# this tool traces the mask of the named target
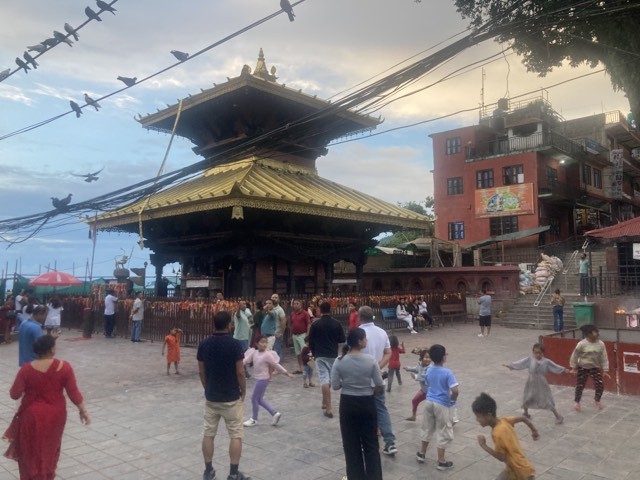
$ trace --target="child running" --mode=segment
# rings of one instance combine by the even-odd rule
[[[314,362],[313,355],[308,344],[308,336],[305,336],[304,340],[305,344],[301,351],[302,362],[303,364],[303,387],[306,388],[311,387],[315,387],[315,385],[312,381],[314,366]]]
[[[524,389],[522,406],[523,410],[523,416],[527,418],[531,418],[528,409],[530,408],[534,409],[551,410],[556,418],[555,423],[560,425],[563,421],[563,417],[557,412],[551,390],[545,376],[549,372],[558,374],[568,372],[565,368],[544,357],[544,351],[542,346],[538,342],[532,346],[532,355],[524,358],[518,361],[502,365],[512,370],[521,370],[528,369],[529,375]]]
[[[286,369],[279,364],[280,359],[276,352],[271,350],[267,350],[268,341],[266,335],[261,335],[258,340],[256,349],[250,349],[245,352],[244,365],[253,364],[254,377],[255,381],[251,399],[252,403],[252,416],[248,420],[244,422],[244,426],[251,427],[257,425],[259,408],[261,406],[267,410],[272,416],[272,426],[276,426],[281,418],[281,413],[275,410],[269,402],[263,398],[270,380],[270,367],[284,374],[292,379],[293,377]]]
[[[495,480],[535,480],[535,469],[523,453],[514,427],[515,423],[524,422],[531,430],[533,440],[539,439],[539,432],[527,417],[496,417],[497,407],[495,400],[485,393],[481,393],[472,404],[472,410],[479,424],[483,427],[488,426],[492,428],[493,449],[488,446],[484,435],[477,435],[478,442],[481,448],[498,460],[506,464],[506,469]]]
[[[420,384],[420,389],[412,399],[412,415],[406,418],[407,421],[416,421],[417,409],[419,405],[426,397],[428,386],[425,377],[426,370],[432,362],[429,355],[428,349],[422,349],[419,354],[419,361],[416,367],[404,367],[404,370],[415,374],[415,380]]]
[[[583,325],[581,329],[585,338],[577,344],[570,358],[571,373],[577,373],[575,392],[575,398],[574,410],[578,412],[581,411],[580,403],[582,395],[588,375],[592,377],[595,388],[595,406],[600,411],[603,407],[600,401],[604,390],[603,377],[610,378],[606,372],[609,368],[608,358],[605,345],[599,338],[599,329],[594,325]]]
[[[399,342],[398,338],[394,335],[390,335],[389,339],[391,351],[391,356],[388,363],[388,382],[386,391],[391,392],[394,374],[397,375],[398,385],[402,385],[402,380],[400,371],[401,365],[400,358],[400,354],[405,352],[404,346],[403,342]]]
[[[175,369],[175,374],[180,374],[179,370],[180,354],[180,341],[183,331],[177,327],[173,327],[170,331],[169,335],[165,336],[165,341],[162,348],[162,354],[164,357],[165,351],[165,346],[167,349],[166,361],[167,369],[166,375],[170,375],[170,367],[173,362]]]
[[[450,406],[455,403],[459,393],[457,381],[451,370],[443,366],[445,361],[446,353],[445,347],[435,343],[428,351],[433,364],[426,371],[425,375],[428,386],[421,435],[421,450],[416,454],[416,458],[419,463],[424,463],[426,450],[432,437],[436,432],[437,458],[438,456],[437,469],[443,471],[453,467],[453,462],[445,460],[445,448],[453,439],[453,428],[451,417]]]

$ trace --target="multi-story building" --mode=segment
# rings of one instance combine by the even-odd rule
[[[640,150],[640,133],[618,110],[571,120],[564,120],[543,97],[515,103],[503,98],[489,109],[481,111],[479,124],[448,131],[432,134],[434,157],[434,196],[437,219],[435,227],[436,237],[459,242],[464,247],[480,247],[501,241],[503,261],[512,249],[529,249],[579,236],[584,232],[636,216],[640,211],[640,162],[634,158]]]

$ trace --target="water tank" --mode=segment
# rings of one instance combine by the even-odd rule
[[[509,99],[507,98],[502,98],[497,101],[497,105],[498,109],[505,111],[509,110]]]

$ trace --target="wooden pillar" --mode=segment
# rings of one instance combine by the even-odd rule
[[[355,263],[356,273],[356,279],[357,281],[356,286],[356,290],[358,291],[362,291],[362,285],[363,267],[364,265],[362,261],[359,261]]]
[[[154,296],[159,296],[162,292],[162,275],[164,266],[168,263],[165,257],[157,254],[151,254],[150,257],[151,263],[155,268],[155,275]]]
[[[330,295],[332,291],[333,285],[333,262],[324,262],[325,279],[324,284],[324,294]]]
[[[287,283],[287,289],[289,294],[294,296],[297,292],[296,293],[295,276],[295,264],[292,262],[287,262],[287,270],[288,274]]]

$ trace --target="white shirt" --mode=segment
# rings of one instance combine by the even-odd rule
[[[132,314],[132,320],[135,321],[139,321],[143,320],[144,314],[144,303],[142,299],[138,298],[136,298],[134,302],[132,312],[136,312]]]
[[[115,314],[115,310],[118,299],[114,296],[110,294],[106,296],[105,301],[105,307],[104,314],[107,315],[113,315]]]
[[[368,323],[363,323],[359,326],[365,331],[367,339],[367,344],[365,348],[361,350],[362,352],[370,355],[379,363],[383,356],[385,349],[390,349],[390,342],[387,333],[381,328],[376,326],[372,321]]]
[[[46,326],[61,326],[61,312],[63,309],[63,307],[55,308],[50,304],[46,305],[48,306],[47,315],[44,324]]]
[[[22,311],[23,305],[22,307],[21,301],[23,297],[22,295],[17,295],[15,298],[15,308],[16,312],[18,312]]]

